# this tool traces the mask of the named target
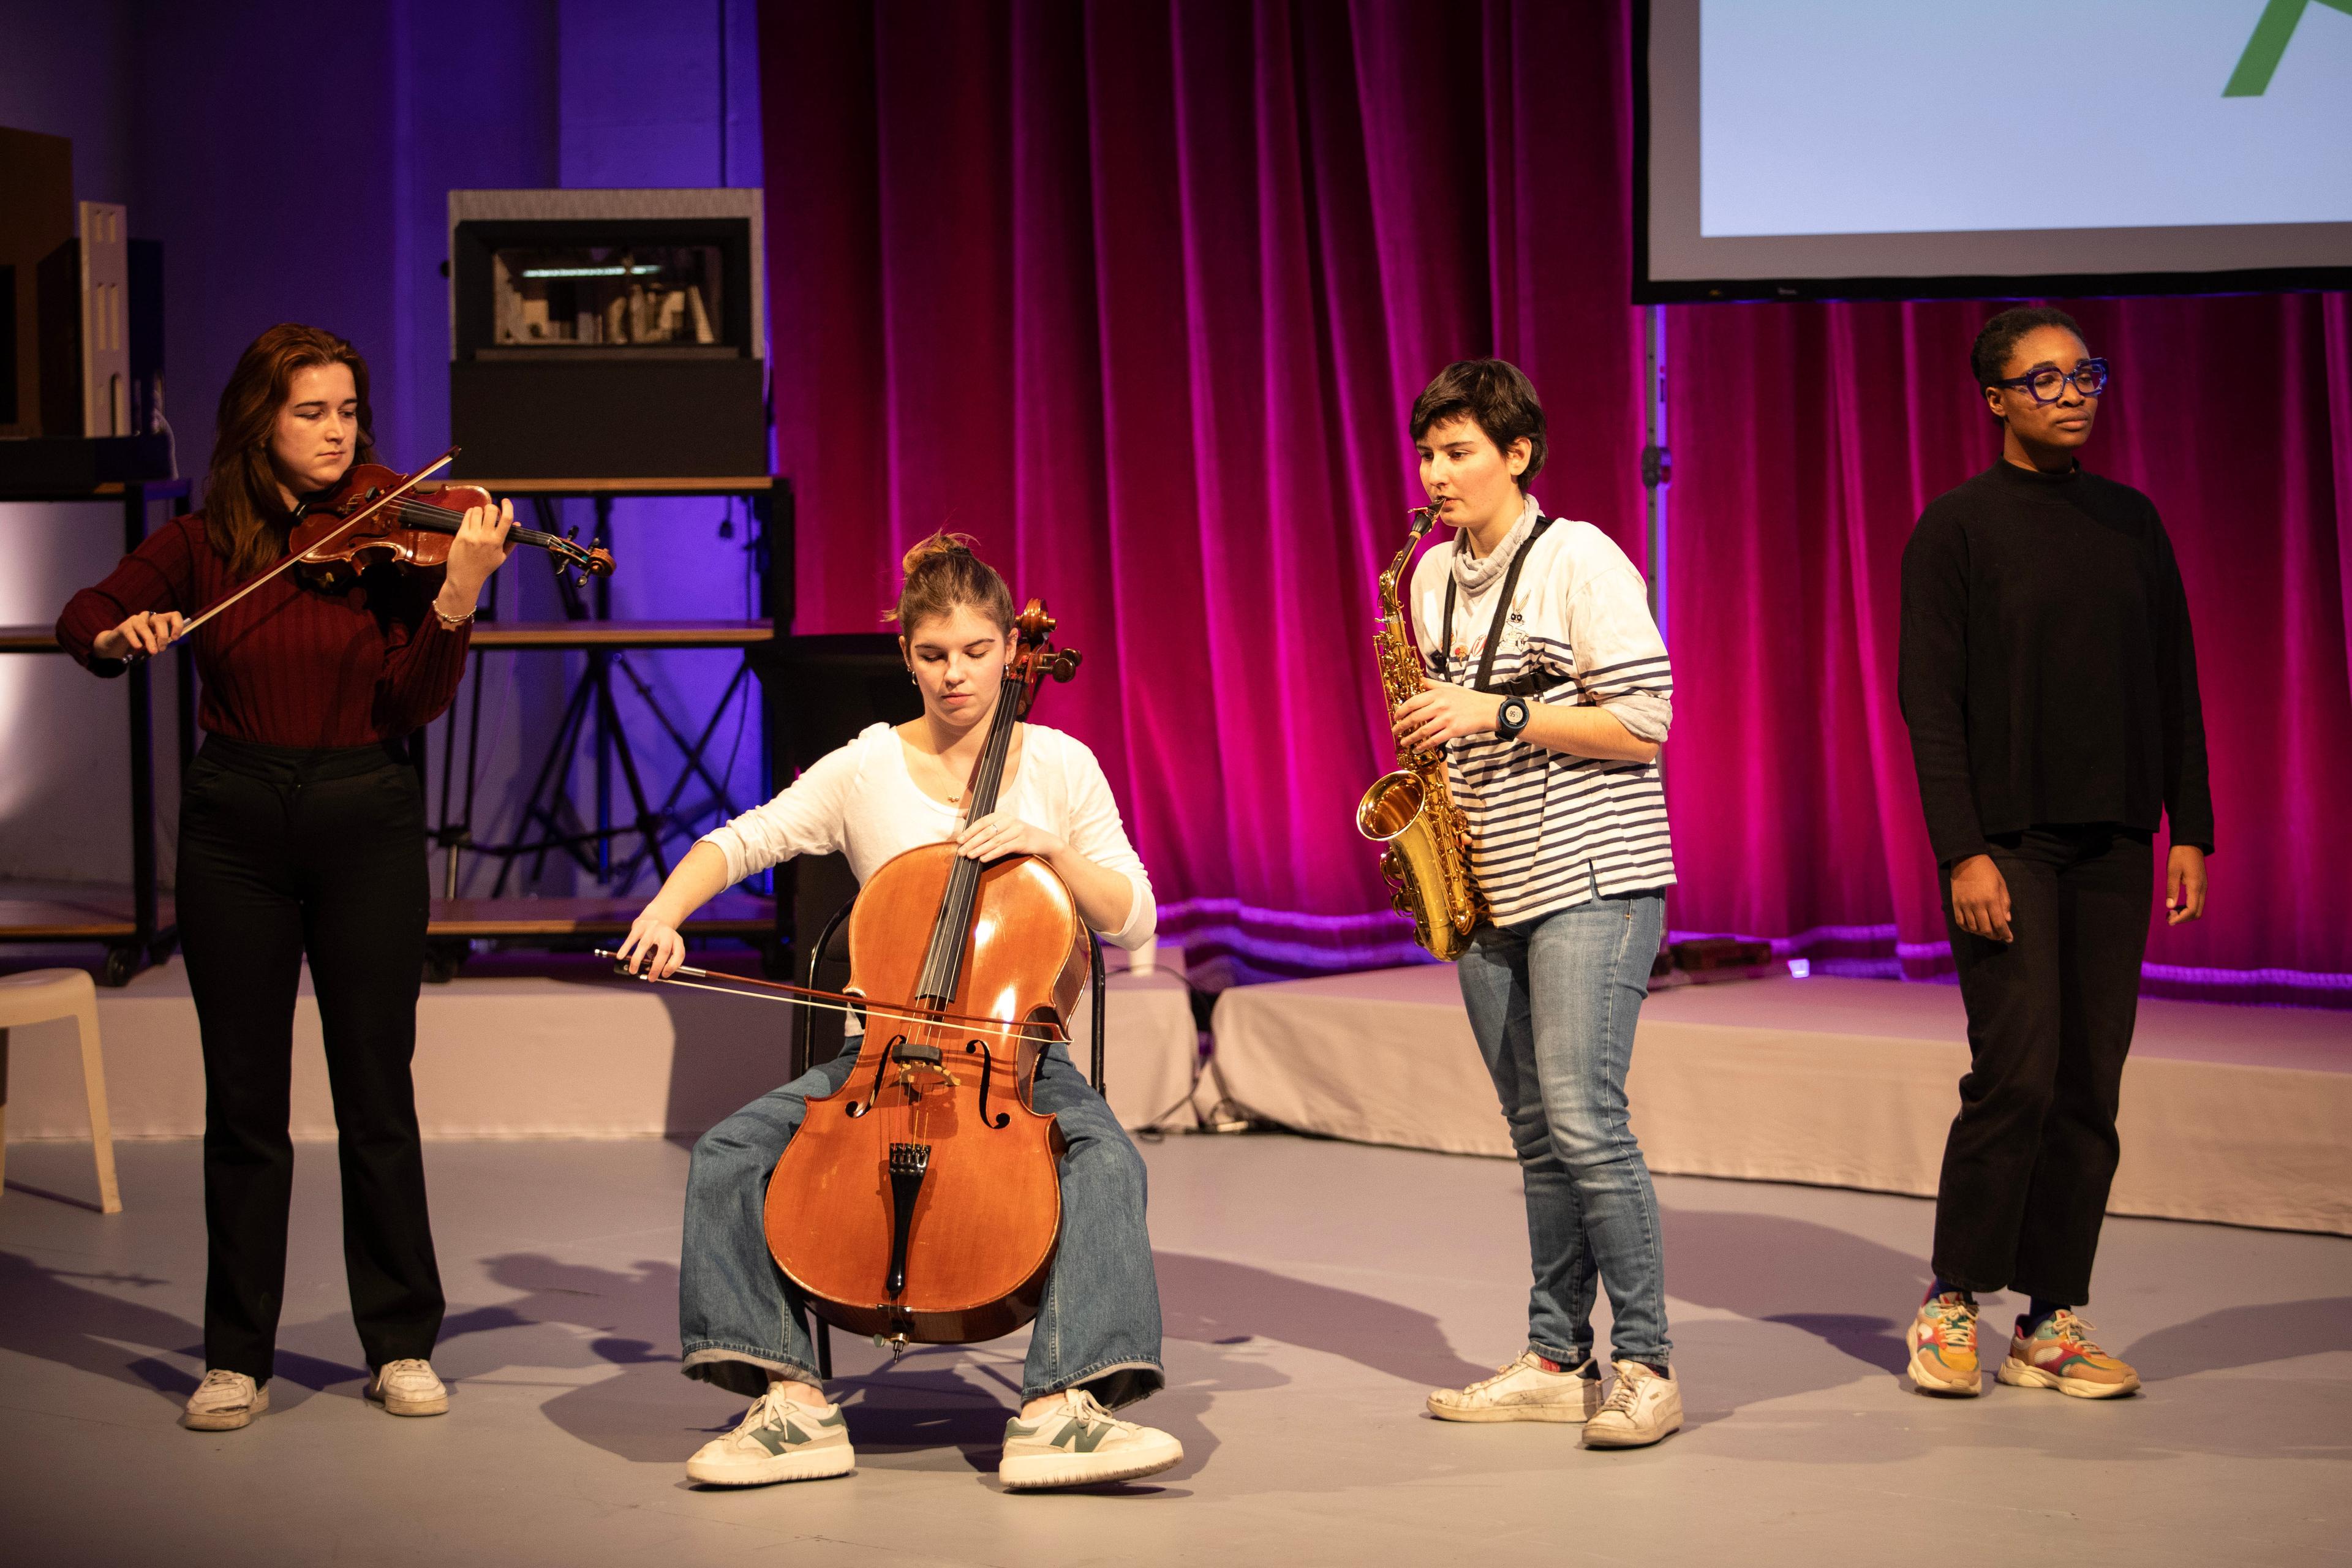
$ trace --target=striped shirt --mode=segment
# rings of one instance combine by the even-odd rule
[[[1671,722],[1672,679],[1666,650],[1649,612],[1643,576],[1607,535],[1587,522],[1558,520],[1528,546],[1540,510],[1530,496],[1517,525],[1491,557],[1455,563],[1459,537],[1428,550],[1412,574],[1409,611],[1426,672],[1433,680],[1473,686],[1508,563],[1518,549],[1532,548],[1502,627],[1490,682],[1496,688],[1529,676],[1532,702],[1603,706],[1638,740],[1662,743]],[[1659,765],[1586,758],[1488,733],[1448,742],[1449,783],[1470,829],[1472,872],[1496,925],[1521,923],[1602,895],[1665,887],[1675,880]],[[1439,648],[1449,578],[1456,582],[1450,647]]]

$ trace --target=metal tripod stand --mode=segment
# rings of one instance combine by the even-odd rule
[[[704,762],[704,753],[744,680],[747,667],[740,665],[698,736],[689,742],[623,648],[591,647],[519,817],[517,840],[508,845],[467,845],[476,852],[497,856],[503,861],[491,897],[503,896],[519,860],[530,858],[529,883],[542,879],[548,857],[560,851],[601,884],[629,888],[648,860],[663,879],[670,869],[662,839],[681,826],[678,804],[697,778],[710,792],[708,805],[730,816],[736,813],[730,795]],[[677,779],[657,807],[653,804],[615,701],[612,677],[618,670],[685,759]],[[559,569],[555,577],[567,621],[602,621],[610,619],[609,581],[598,576],[583,596],[579,584]],[[595,783],[593,826],[584,823],[572,795],[572,781],[583,741],[593,747]],[[616,823],[612,773],[618,763],[632,816]],[[595,496],[596,538],[610,539],[611,497]],[[541,528],[555,532],[552,504],[546,497],[532,499]],[[616,861],[613,840],[631,833],[639,837],[637,847]]]

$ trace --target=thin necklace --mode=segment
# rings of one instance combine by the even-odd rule
[[[959,783],[950,770],[944,753],[936,753],[933,759],[945,781],[948,791],[948,804],[953,806],[961,806],[964,795],[969,788],[971,770],[968,770],[963,779]]]
[[[979,760],[977,756],[961,782],[957,781],[949,767],[945,752],[927,753],[939,770],[948,792],[947,804],[953,807],[961,807],[964,802],[964,795],[969,790],[972,773],[976,772]]]
[[[955,779],[949,767],[944,754],[936,754],[933,758],[948,785],[948,803],[950,806],[961,807],[970,788],[971,776],[976,772],[979,760],[976,756],[960,784]]]

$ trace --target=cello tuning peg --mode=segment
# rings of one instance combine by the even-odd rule
[[[576,524],[566,530],[565,538],[571,541],[576,541],[579,530]]]

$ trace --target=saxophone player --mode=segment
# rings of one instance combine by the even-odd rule
[[[1546,516],[1528,488],[1544,463],[1544,416],[1533,386],[1513,364],[1489,358],[1449,364],[1416,399],[1408,419],[1424,491],[1454,537],[1427,551],[1412,576],[1408,613],[1428,680],[1392,714],[1401,747],[1444,750],[1483,915],[1458,962],[1459,984],[1521,1166],[1533,1268],[1527,1350],[1488,1380],[1430,1394],[1427,1408],[1441,1420],[1581,1422],[1586,1447],[1646,1447],[1682,1425],[1681,1392],[1670,1367],[1659,1210],[1643,1157],[1629,1124],[1625,1088],[1636,1019],[1662,935],[1664,888],[1675,880],[1657,759],[1672,717],[1669,662],[1637,569],[1597,527]],[[1606,1387],[1592,1354],[1596,1277],[1611,1293],[1613,1369]]]

